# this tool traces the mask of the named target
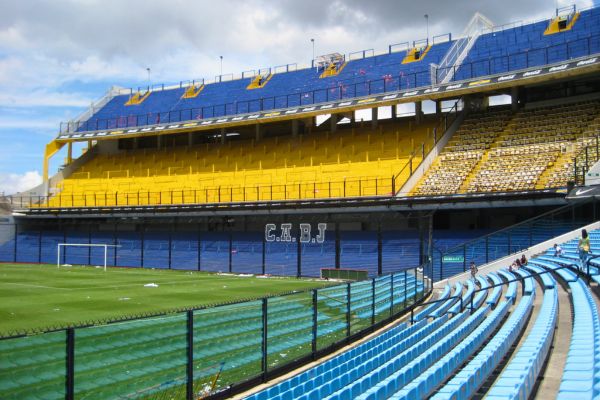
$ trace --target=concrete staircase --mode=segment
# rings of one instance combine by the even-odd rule
[[[549,180],[552,175],[562,169],[565,164],[570,162],[575,156],[575,146],[569,146],[570,148],[565,152],[560,154],[556,160],[545,170],[543,171],[535,185],[535,189],[545,189],[548,185]]]
[[[489,159],[491,151],[501,146],[501,145],[504,140],[512,130],[515,124],[514,120],[512,118],[507,124],[504,130],[496,137],[494,141],[490,146],[484,153],[482,157],[471,171],[460,187],[458,193],[464,194],[468,191],[469,186],[473,180],[486,164]]]
[[[458,193],[466,193],[469,186],[472,181],[477,175],[489,158],[489,150],[490,149],[486,150],[481,158],[469,173],[467,177],[463,182],[459,188]]]

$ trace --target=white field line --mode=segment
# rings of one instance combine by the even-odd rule
[[[140,287],[150,282],[143,282],[128,284],[117,285],[99,286],[73,287],[57,287],[40,285],[28,284],[24,283],[4,282],[0,282],[0,286],[3,285],[14,285],[27,287],[38,288],[50,289],[65,290],[87,290],[106,289],[119,288],[134,287],[138,286]],[[159,286],[162,285],[189,284],[189,282],[183,281],[174,281],[170,282],[161,282],[157,283]]]

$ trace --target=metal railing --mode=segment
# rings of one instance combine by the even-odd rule
[[[534,278],[560,270],[565,269],[572,271],[573,266],[577,272],[578,276],[582,273],[577,264],[571,263],[552,269],[550,269],[539,272],[535,272],[525,266],[522,268],[527,269],[529,276],[525,277],[519,274],[513,274],[517,277],[514,279],[509,279],[503,278],[504,280],[500,283],[488,285],[488,286],[484,288],[474,289],[469,296],[466,305],[462,295],[462,294],[446,297],[448,298],[437,299],[419,303],[419,307],[425,308],[429,305],[454,300],[460,302],[459,312],[463,312],[467,307],[471,314],[474,312],[475,308],[473,302],[476,294],[482,292],[507,285],[514,282],[519,282],[521,285],[521,295],[525,295],[525,286],[524,281],[530,277]],[[414,308],[410,310],[410,319],[412,325],[414,322]],[[588,267],[587,274],[584,274],[589,284],[590,281],[589,263],[588,261]],[[451,313],[447,310],[439,316],[441,316]]]
[[[586,146],[584,148],[573,160],[573,169],[574,183],[577,185],[585,185],[585,178],[586,174],[590,169],[600,158],[600,154],[599,135],[594,135],[595,140],[594,143]]]
[[[407,74],[401,73],[396,76],[388,75],[386,78],[356,82],[352,80],[339,81],[329,87],[280,95],[193,108],[111,118],[90,120],[80,123],[60,123],[60,133],[67,133],[77,131],[94,131],[108,129],[114,129],[197,120],[300,106],[304,106],[332,101],[366,96],[394,91],[394,92],[428,86],[440,82],[431,82],[431,75],[436,76],[446,75],[450,72],[439,68],[433,75],[428,65],[423,70]],[[532,49],[504,56],[492,57],[451,67],[455,81],[509,72],[518,69],[522,69],[549,64],[592,54],[600,45],[600,35],[592,35],[566,43]],[[390,64],[391,68],[397,64]]]
[[[460,111],[461,98],[450,107],[446,109],[443,116],[433,130],[431,136],[410,154],[406,162],[399,172],[388,178],[376,177],[369,177],[339,181],[293,183],[274,185],[230,186],[222,186],[199,189],[190,189],[157,191],[141,190],[134,192],[98,192],[75,194],[56,194],[48,196],[13,196],[9,198],[12,205],[24,208],[57,208],[90,207],[147,206],[251,202],[328,199],[358,197],[396,196],[403,184],[412,176],[447,129],[456,119]],[[136,178],[126,171],[126,178]],[[87,178],[91,177],[88,171]]]
[[[443,67],[438,70],[436,76],[445,76],[450,72],[454,78],[453,81],[460,81],[474,78],[506,73],[518,70],[541,66],[571,60],[569,59],[582,57],[597,53],[600,46],[600,35],[590,35],[590,36],[564,43],[539,48],[535,48],[520,52],[507,55],[492,57],[482,60],[473,61],[461,64],[456,66],[445,68],[447,70],[452,69],[452,71],[445,71]],[[440,81],[436,81],[431,83],[436,85]]]
[[[383,326],[414,307],[431,293],[431,280],[424,274],[428,267],[423,266],[374,279],[247,301],[189,309],[172,313],[155,314],[150,318],[127,318],[101,325],[97,323],[51,330],[29,337],[29,332],[0,339],[2,349],[15,346],[10,355],[21,362],[17,371],[11,366],[0,366],[0,373],[12,368],[11,376],[15,379],[36,376],[20,384],[18,390],[36,391],[42,398],[47,389],[55,396],[58,391],[66,400],[93,394],[109,397],[176,398],[195,399],[200,394],[224,398],[279,375],[333,351]],[[45,356],[43,361],[31,359],[32,350]],[[12,388],[0,388],[0,397],[9,396]],[[115,357],[115,352],[126,348],[127,357]],[[149,351],[152,355],[152,365],[148,364]],[[157,365],[162,373],[156,373]],[[209,393],[203,391],[208,385]],[[223,346],[229,350],[223,353]]]
[[[462,272],[466,272],[470,261],[474,261],[478,266],[500,258],[523,251],[532,246],[578,228],[597,219],[598,211],[598,200],[592,199],[579,203],[563,206],[522,222],[472,240],[467,241],[444,251],[437,250],[434,254],[434,280],[438,281]]]

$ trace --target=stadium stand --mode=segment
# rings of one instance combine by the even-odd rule
[[[526,109],[511,115],[510,110],[491,111],[482,118],[482,114],[478,113],[468,116],[432,166],[413,190],[413,195],[425,195],[522,190],[530,190],[566,186],[567,180],[572,180],[574,175],[573,154],[582,157],[582,150],[587,143],[589,145],[596,142],[600,105],[599,101],[590,101]]]
[[[439,62],[458,41],[450,39],[414,42],[377,56],[370,50],[305,69],[292,65],[255,71],[238,80],[220,76],[215,82],[193,82],[175,87],[143,88],[113,97],[75,127],[82,142],[87,131],[154,125],[305,105],[427,86],[437,114],[424,115],[419,99],[413,116],[372,122],[369,129],[353,115],[345,127],[332,118],[329,131],[310,120],[308,132],[289,129],[287,119],[268,122],[268,132],[260,135],[260,123],[250,122],[238,132],[200,129],[158,135],[150,132],[90,140],[90,148],[77,164],[67,165],[39,214],[19,209],[0,242],[0,261],[56,264],[58,243],[104,243],[118,246],[108,250],[109,265],[249,274],[319,277],[322,268],[364,270],[370,279],[302,292],[99,325],[92,324],[34,335],[18,335],[0,340],[0,398],[107,398],[177,397],[170,389],[184,389],[189,400],[208,388],[220,399],[266,381],[267,385],[243,395],[250,399],[401,399],[532,398],[549,381],[543,378],[555,353],[566,358],[556,398],[600,398],[600,324],[597,311],[600,260],[581,267],[575,241],[564,243],[565,255],[555,258],[552,249],[532,256],[527,266],[516,270],[506,268],[515,254],[578,228],[599,214],[596,199],[570,205],[564,194],[535,197],[545,188],[563,188],[599,158],[600,104],[597,94],[597,70],[574,69],[554,82],[552,76],[482,88],[490,74],[510,74],[572,59],[600,52],[600,7],[571,13],[541,22],[505,26],[482,32],[453,75],[455,88],[440,96],[432,79],[438,77],[430,64]],[[322,243],[265,239],[271,222],[300,224],[326,224],[327,240]],[[104,256],[96,248],[66,248],[58,263],[100,265]],[[444,121],[441,102],[457,99],[457,123]],[[372,333],[366,340],[310,367],[305,364]],[[464,273],[470,260],[481,266],[499,259],[471,280]],[[490,96],[511,93],[512,105],[488,107]],[[308,369],[274,383],[267,381],[300,366]],[[556,334],[570,336],[569,349],[556,347]],[[600,231],[590,232],[593,251],[600,247]],[[410,198],[396,195],[410,181]],[[564,305],[571,306],[573,319],[563,318]],[[231,202],[263,202],[252,209],[249,204],[215,204]],[[448,133],[437,147],[442,125]],[[401,315],[382,331],[373,332]],[[393,111],[403,100],[392,100]],[[418,164],[419,175],[409,179]]]
[[[185,314],[174,315],[80,329],[77,333],[77,384],[75,389],[79,395],[91,398],[115,398],[125,396],[151,396],[161,391],[181,384],[185,358],[181,356],[187,347]],[[261,345],[262,335],[261,300],[196,310],[194,317],[198,322],[194,335],[194,351],[197,358],[195,377],[199,380],[209,380],[222,365],[229,372],[248,378],[256,373],[262,356]],[[0,392],[5,399],[22,398],[35,389],[40,398],[53,399],[64,398],[64,367],[64,333],[0,341]],[[281,354],[288,354],[310,344],[314,310],[308,301],[312,293],[301,293],[286,296],[270,298],[268,307],[269,365],[274,366],[285,361]],[[352,314],[351,329],[353,333],[364,321],[371,321],[374,304],[376,314],[387,314],[395,305],[405,304],[424,290],[423,282],[414,275],[397,274],[378,278],[373,285],[371,281],[356,282],[350,286],[352,300],[349,305]],[[325,346],[346,332],[346,284],[319,290],[318,340],[320,346]],[[380,336],[382,340],[390,338],[387,342],[398,341],[391,333]],[[393,278],[395,291],[390,299],[389,287]],[[417,329],[404,326],[409,333]],[[151,382],[166,382],[156,387]]]
[[[528,398],[534,393],[538,385],[536,381],[546,367],[557,324],[558,312],[558,292],[564,289],[556,283],[556,278],[569,285],[574,312],[573,331],[565,368],[557,398],[592,398],[597,395],[597,342],[600,332],[597,307],[590,289],[569,266],[574,255],[573,244],[565,244],[567,258],[555,258],[550,255],[552,249],[539,257],[531,259],[527,267],[511,273],[504,269],[464,282],[457,282],[451,297],[449,284],[437,295],[438,300],[426,306],[414,316],[412,325],[401,324],[370,340],[327,361],[246,398],[252,400],[300,398],[305,399],[381,398],[398,399],[404,398],[460,399],[481,396],[488,398]],[[462,294],[464,309],[449,310],[449,299],[456,301]],[[591,234],[593,246],[600,243],[600,232],[594,230]],[[479,291],[473,298],[473,310],[468,308],[476,284]],[[389,346],[379,347],[385,340],[392,340]],[[498,301],[502,291],[506,300]],[[534,303],[540,306],[534,313]],[[489,285],[498,285],[491,290]]]
[[[405,62],[405,52],[391,50],[397,48],[391,45],[388,54],[373,55],[372,51],[356,52],[363,58],[347,60],[339,74],[320,80],[322,71],[317,68],[297,69],[295,64],[269,69],[267,73],[254,71],[248,78],[225,81],[220,76],[215,83],[200,84],[193,82],[188,85],[181,84],[175,88],[139,89],[134,93],[118,95],[78,126],[78,131],[86,131],[174,122],[296,106],[395,90],[426,86],[432,84],[429,64],[438,64],[454,42],[447,34],[447,40],[435,43],[415,41],[410,50],[420,49],[421,56],[413,62]],[[503,26],[481,34],[454,75],[454,80],[459,80],[484,76],[552,63],[594,53],[600,50],[600,37],[598,30],[599,13],[596,7],[578,13],[572,28],[550,35],[543,34],[551,20],[547,20],[515,27]],[[259,88],[247,89],[255,78],[264,74],[270,78]],[[185,91],[202,86],[201,90],[194,97],[185,97]],[[132,98],[139,99],[133,104],[127,105]],[[408,43],[401,48],[409,48]]]
[[[290,72],[274,73],[268,82],[260,89],[248,90],[247,87],[253,78],[243,79],[207,84],[198,96],[191,98],[182,98],[186,89],[180,88],[152,91],[146,100],[137,105],[125,105],[131,95],[117,95],[82,125],[78,130],[83,131],[153,124],[164,122],[176,122],[188,120],[296,106],[340,99],[358,97],[393,89],[417,87],[429,84],[429,63],[438,63],[451,45],[451,40],[431,45],[431,49],[416,62],[407,64],[402,63],[406,52],[397,51],[348,61],[339,74],[320,80],[321,70],[313,68],[295,70]]]
[[[58,185],[59,195],[53,197],[48,205],[52,207],[80,207],[86,205],[106,206],[117,205],[142,205],[252,201],[389,195],[407,179],[410,173],[409,163],[418,163],[422,157],[420,144],[432,140],[433,130],[440,122],[433,117],[417,126],[408,121],[382,124],[378,130],[354,129],[350,132],[322,133],[303,135],[297,138],[273,137],[257,141],[247,140],[231,141],[225,145],[216,144],[122,151],[116,154],[98,154]]]

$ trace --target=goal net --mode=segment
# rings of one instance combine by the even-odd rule
[[[108,252],[108,248],[113,247],[120,247],[120,245],[98,244],[91,244],[69,243],[57,243],[57,267],[60,268],[61,264],[61,254],[65,251],[67,247],[86,247],[91,248],[96,247],[103,248],[103,263],[104,271],[108,270],[107,269]]]

